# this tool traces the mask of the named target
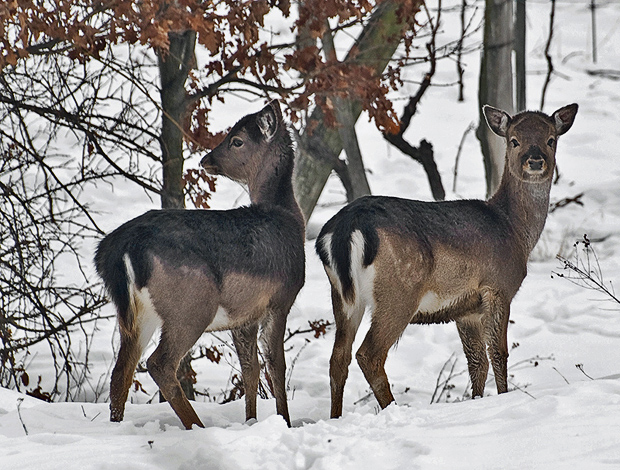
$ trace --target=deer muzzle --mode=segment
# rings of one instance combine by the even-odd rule
[[[522,164],[525,171],[536,173],[541,173],[545,171],[547,167],[546,155],[542,151],[538,146],[531,146],[522,158]]]
[[[209,152],[208,154],[204,156],[200,162],[200,166],[202,166],[209,174],[216,175],[218,174],[218,169],[216,164],[215,164],[213,156],[213,152]]]

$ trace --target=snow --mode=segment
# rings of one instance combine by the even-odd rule
[[[195,403],[196,411],[205,418],[206,429],[182,430],[166,404],[130,406],[125,421],[119,424],[108,423],[106,404],[46,403],[27,397],[21,405],[21,420],[16,409],[19,393],[5,390],[0,394],[0,448],[3,454],[0,468],[12,469],[21,467],[53,469],[81,468],[86,469],[130,468],[134,469],[263,469],[267,470],[324,469],[507,468],[618,468],[620,457],[617,428],[620,423],[620,381],[616,378],[576,383],[560,387],[536,388],[536,398],[518,392],[455,403],[392,405],[377,414],[373,405],[365,405],[337,420],[322,419],[289,429],[279,416],[271,413],[252,425],[239,424],[230,407],[215,404]],[[294,411],[314,409],[315,397],[296,395]],[[29,434],[25,436],[22,420]]]
[[[198,388],[210,394],[193,405],[207,428],[185,431],[168,405],[148,402],[157,390],[146,373],[136,374],[148,394],[132,390],[123,423],[110,423],[107,399],[109,374],[118,342],[114,321],[100,321],[91,352],[93,388],[89,402],[46,403],[11,390],[0,389],[0,469],[30,468],[37,469],[314,469],[530,469],[620,468],[620,310],[601,293],[585,290],[552,273],[562,270],[555,253],[572,256],[573,243],[587,233],[592,241],[606,280],[620,281],[620,166],[617,155],[620,147],[620,89],[617,81],[591,73],[598,70],[620,70],[620,3],[598,3],[598,64],[591,63],[588,1],[557,2],[556,31],[552,52],[557,74],[550,85],[545,108],[548,113],[572,101],[581,105],[574,126],[558,143],[558,162],[561,176],[551,193],[552,202],[584,192],[583,207],[573,203],[550,214],[542,237],[531,258],[528,276],[512,304],[508,343],[513,345],[509,359],[510,393],[497,396],[491,372],[485,398],[473,400],[464,397],[469,389],[464,358],[455,325],[410,326],[388,357],[386,369],[397,403],[380,412],[355,361],[351,364],[342,419],[330,420],[328,364],[334,337],[333,327],[321,339],[294,337],[287,355],[290,378],[289,403],[293,427],[289,429],[275,411],[274,399],[258,400],[258,421],[245,425],[243,399],[222,405],[215,402],[229,384],[230,366],[196,361]],[[471,133],[465,140],[458,171],[457,192],[451,192],[455,155],[464,130],[477,118],[476,87],[478,60],[476,54],[467,56],[466,102],[456,102],[456,88],[435,87],[423,100],[407,137],[414,144],[424,137],[432,143],[449,198],[484,197],[484,177],[478,143]],[[430,192],[421,167],[389,147],[363,118],[357,126],[373,192],[429,200]],[[331,319],[328,283],[310,239],[306,245],[308,265],[307,282],[289,316],[289,329],[306,328],[308,320]],[[542,53],[546,39],[549,3],[528,1],[528,106],[537,109],[546,67]],[[113,193],[103,187],[89,197],[101,208],[103,228],[107,230],[157,204],[130,186],[117,185]],[[332,177],[307,228],[310,236],[343,205],[344,193],[336,178]],[[234,184],[220,180],[212,205],[218,209],[245,202],[244,191]],[[430,404],[442,366],[447,365],[442,377],[454,366],[449,388],[436,403]],[[239,119],[250,106],[243,102],[221,108],[223,129],[235,115]],[[443,61],[437,73],[438,83],[454,81],[454,63]],[[203,336],[201,345],[221,344],[228,336]],[[44,372],[39,357],[32,358],[31,377]],[[354,348],[359,346],[368,322],[364,319]],[[233,361],[226,351],[224,361]]]

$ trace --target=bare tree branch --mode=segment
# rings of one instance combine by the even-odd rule
[[[416,148],[405,140],[404,134],[409,127],[412,118],[416,113],[418,104],[429,87],[436,70],[436,50],[435,46],[437,33],[439,29],[441,17],[441,0],[439,0],[437,16],[434,23],[425,5],[424,4],[431,26],[431,36],[429,41],[426,46],[428,52],[429,70],[425,75],[415,95],[411,97],[405,107],[400,120],[400,126],[397,133],[384,132],[384,138],[402,152],[422,164],[427,175],[433,196],[435,200],[441,200],[445,199],[445,191],[435,162],[433,156],[432,146],[426,140],[420,141],[420,146]]]

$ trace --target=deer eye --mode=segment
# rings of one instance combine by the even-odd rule
[[[230,145],[238,148],[242,147],[244,144],[243,140],[241,138],[237,137],[233,137],[230,142]]]
[[[510,142],[513,148],[515,148],[519,146],[520,145],[518,141],[514,138],[510,140]]]
[[[553,147],[554,146],[556,141],[555,140],[554,138],[550,138],[547,142],[547,144],[549,147]]]

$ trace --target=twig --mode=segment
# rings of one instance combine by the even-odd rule
[[[575,367],[582,372],[585,376],[591,380],[595,380],[595,379],[586,373],[583,367],[583,364],[576,364]]]
[[[591,76],[604,78],[609,80],[616,81],[620,80],[620,70],[606,69],[599,70],[586,70],[586,73]]]
[[[551,213],[558,209],[562,208],[572,203],[582,206],[584,206],[583,200],[582,202],[581,199],[585,194],[582,192],[573,197],[568,197],[556,202],[552,204],[548,212]]]
[[[449,384],[451,379],[455,377],[454,371],[457,361],[455,357],[455,353],[453,352],[446,362],[443,365],[437,377],[436,384],[430,403],[437,403],[443,395],[446,390],[450,388]],[[449,363],[451,363],[450,370],[446,379],[441,381],[443,375]],[[436,394],[440,389],[439,395]]]
[[[305,342],[301,347],[295,356],[290,363],[290,365],[287,372],[286,385],[287,390],[291,389],[290,388],[290,383],[295,366],[300,356],[304,350],[308,345],[310,342],[310,340],[306,338]]]
[[[550,54],[550,50],[553,34],[554,25],[555,9],[555,0],[551,0],[551,8],[549,26],[549,34],[545,48],[544,54],[547,62],[547,73],[543,87],[541,96],[541,100],[540,109],[543,110],[545,101],[546,93],[552,74],[554,70],[552,59]]]
[[[367,400],[373,396],[373,394],[372,390],[354,402],[354,405],[358,405],[358,404],[363,402]]]
[[[462,63],[463,41],[465,37],[466,30],[465,17],[465,11],[467,7],[467,0],[462,0],[460,15],[460,19],[461,33],[459,40],[456,47],[457,56],[457,60],[456,62],[457,66],[458,84],[458,101],[463,103],[464,99],[464,80],[463,82],[464,69]]]
[[[476,126],[472,121],[464,132],[462,136],[460,141],[455,159],[454,173],[452,191],[456,193],[456,188],[458,172],[458,166],[462,150],[465,140],[467,136],[471,131],[475,130]]]
[[[561,374],[557,368],[553,366],[552,369],[556,371],[564,380],[567,384],[571,384],[570,383],[563,374]]]
[[[516,384],[510,381],[507,381],[517,390],[518,390],[532,398],[536,400],[537,398],[523,388],[522,388]]]
[[[607,287],[596,253],[591,246],[591,242],[586,233],[583,239],[575,243],[575,248],[580,244],[584,244],[584,250],[586,254],[585,260],[581,259],[576,251],[575,256],[575,262],[571,261],[558,254],[556,257],[563,265],[563,269],[569,271],[568,275],[554,271],[553,274],[566,279],[575,284],[582,287],[601,292],[615,302],[620,304],[620,300],[615,294],[613,290],[613,284],[609,283],[610,287]],[[571,275],[571,272],[576,274],[576,276]]]
[[[305,329],[297,328],[294,332],[287,328],[288,336],[284,339],[284,343],[288,342],[290,339],[299,334],[314,333],[314,337],[318,338],[322,335],[326,334],[328,327],[332,327],[332,323],[328,321],[323,319],[312,321],[308,320],[309,328]]]
[[[27,435],[28,437],[29,433],[25,424],[22,417],[21,412],[21,405],[24,400],[23,398],[18,398],[17,401],[17,408],[18,416],[23,428],[26,435]]]
[[[445,192],[437,166],[433,156],[432,145],[423,139],[417,148],[412,145],[404,138],[404,134],[408,128],[420,102],[423,96],[430,86],[436,70],[437,55],[436,38],[441,22],[441,1],[439,1],[436,18],[434,23],[425,3],[424,5],[431,29],[431,37],[426,46],[428,54],[429,70],[425,75],[415,95],[410,98],[403,111],[398,132],[394,133],[384,132],[383,135],[386,140],[405,154],[422,164],[427,175],[433,196],[435,200],[445,200]]]

